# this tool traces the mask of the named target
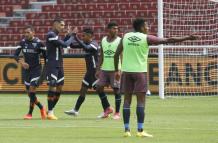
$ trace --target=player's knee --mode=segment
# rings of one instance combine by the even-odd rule
[[[130,108],[130,103],[128,102],[124,102],[123,107],[124,108]]]
[[[97,93],[101,93],[104,92],[104,87],[102,86],[97,85],[96,88]]]
[[[48,84],[49,84],[49,86],[55,87],[57,85],[57,81],[55,80],[50,80]]]

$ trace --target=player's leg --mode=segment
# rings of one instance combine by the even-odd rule
[[[25,80],[24,78],[24,82],[26,89],[26,93],[28,94],[29,100],[29,109],[28,113],[24,116],[24,119],[32,119],[32,115],[34,108],[34,102],[31,102],[31,99],[29,95],[30,81],[30,75],[29,70],[24,70],[22,74],[24,74]]]
[[[40,76],[41,68],[41,66],[39,66],[35,68],[30,71],[30,82],[29,95],[31,102],[32,102],[36,105],[37,105],[40,110],[42,120],[43,119],[47,118],[46,117],[46,113],[45,108],[38,100],[36,96],[36,88],[38,85],[38,80]]]
[[[146,74],[144,73],[137,73],[133,75],[133,79],[135,80],[134,89],[134,93],[136,94],[137,100],[136,112],[137,118],[137,123],[138,129],[137,136],[140,137],[151,137],[153,136],[147,133],[143,130],[144,126],[145,112],[145,105],[146,97],[147,85]]]
[[[77,115],[79,114],[79,110],[81,106],[85,100],[86,95],[88,88],[84,83],[82,83],[80,91],[80,93],[79,97],[78,97],[75,105],[74,108],[73,108],[70,110],[64,112],[68,115],[78,116]]]
[[[130,132],[130,128],[129,124],[130,120],[130,108],[132,99],[133,87],[134,84],[132,80],[131,74],[130,74],[123,72],[121,80],[122,84],[120,85],[122,85],[121,89],[124,94],[123,112],[123,119],[125,132],[124,135],[126,137],[131,136]]]
[[[114,119],[120,119],[120,110],[121,100],[120,85],[120,81],[115,80],[114,76],[114,72],[110,72],[109,74],[110,80],[110,85],[113,89],[113,92],[115,96],[115,112],[113,118]]]
[[[125,137],[131,136],[130,131],[130,124],[129,126],[130,120],[130,109],[132,98],[132,93],[126,92],[124,92],[124,96],[123,111],[123,120],[125,133],[124,134]]]
[[[64,83],[64,74],[63,67],[59,67],[61,68],[58,68],[58,77],[57,75],[58,78],[56,84],[56,91],[54,97],[53,109],[55,107],[60,98],[60,97]]]
[[[98,94],[101,101],[101,102],[103,109],[103,113],[102,113],[97,117],[100,118],[106,118],[110,115],[109,114],[113,113],[113,109],[110,105],[109,100],[108,102],[107,96],[104,91],[104,87],[107,85],[109,85],[109,82],[108,77],[105,71],[101,71],[99,76],[99,80],[96,86],[96,91]]]
[[[56,88],[57,82],[58,70],[55,68],[50,67],[50,69],[48,66],[47,71],[47,78],[49,87],[48,92],[47,98],[48,106],[48,114],[47,118],[51,120],[57,120],[57,117],[54,116],[53,108],[54,106],[54,97],[56,94]]]
[[[80,94],[77,99],[75,106],[71,110],[65,111],[66,114],[71,115],[77,116],[79,114],[79,110],[84,101],[85,101],[86,95],[88,88],[91,88],[92,86],[92,79],[91,79],[94,74],[92,75],[91,73],[87,72],[85,75],[83,80],[82,81],[80,92]]]

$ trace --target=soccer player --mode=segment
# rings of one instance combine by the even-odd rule
[[[120,112],[121,96],[119,92],[120,85],[120,81],[115,80],[114,77],[115,70],[114,67],[114,55],[119,44],[121,38],[117,35],[118,33],[118,26],[116,22],[110,22],[107,26],[108,31],[108,35],[102,38],[101,45],[100,53],[99,62],[97,70],[96,75],[99,79],[99,81],[97,84],[97,91],[99,94],[103,106],[104,112],[97,118],[106,118],[110,115],[109,114],[113,112],[113,108],[110,105],[104,91],[104,87],[110,85],[113,89],[113,90],[115,97],[115,112],[113,118],[114,119],[120,119]],[[119,62],[119,70],[121,65]]]
[[[24,70],[24,77],[25,75],[24,83],[26,86],[26,90],[30,99],[29,110],[29,111],[24,117],[24,119],[32,119],[32,114],[34,109],[34,105],[36,105],[40,108],[41,118],[44,119],[46,118],[46,112],[45,108],[38,100],[36,96],[36,89],[38,85],[38,80],[40,76],[41,72],[40,54],[42,54],[44,58],[45,59],[46,59],[46,55],[45,48],[44,44],[40,41],[41,40],[33,35],[35,35],[34,28],[30,25],[25,27],[24,34],[25,38],[21,41],[18,47],[15,52],[14,56],[16,61],[21,65]],[[19,58],[19,56],[22,51],[24,59]]]
[[[64,41],[59,38],[59,33],[63,31],[65,27],[65,23],[63,19],[61,18],[55,18],[53,22],[53,26],[51,30],[47,33],[46,45],[47,49],[47,78],[49,87],[48,94],[48,112],[47,119],[52,120],[57,120],[58,118],[54,115],[54,111],[53,110],[57,103],[60,97],[63,85],[64,85],[64,76],[63,63],[62,52],[62,48],[67,48],[72,42],[73,38],[71,35],[70,38],[66,41]]]
[[[130,32],[125,34],[120,43],[114,57],[115,71],[116,71],[115,76],[116,80],[120,78],[120,73],[118,70],[118,66],[119,56],[123,51],[122,63],[121,72],[122,70],[121,86],[122,92],[124,92],[123,116],[123,118],[125,131],[124,136],[126,137],[131,136],[129,123],[130,117],[130,107],[132,98],[132,94],[136,94],[137,100],[137,105],[136,110],[138,129],[136,136],[141,137],[154,137],[143,130],[145,113],[144,114],[146,96],[147,86],[147,81],[146,77],[147,71],[147,65],[148,53],[149,45],[163,44],[181,42],[187,40],[194,40],[199,37],[192,35],[183,37],[161,38],[156,37],[151,35],[147,35],[148,30],[148,26],[144,19],[139,18],[134,20],[133,24],[134,32]]]
[[[80,91],[80,94],[75,105],[75,107],[70,110],[64,112],[68,115],[72,115],[77,116],[80,108],[85,99],[87,91],[90,88],[96,89],[96,84],[98,81],[95,76],[97,63],[98,61],[98,55],[99,47],[96,41],[93,40],[93,30],[90,28],[85,28],[84,30],[83,28],[82,39],[82,40],[79,39],[75,33],[74,37],[75,43],[74,41],[71,45],[71,48],[76,48],[80,47],[84,49],[84,51],[88,54],[85,56],[86,66],[86,72],[83,80],[82,83]]]

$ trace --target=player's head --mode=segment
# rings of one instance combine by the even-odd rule
[[[109,35],[112,37],[116,36],[118,33],[118,24],[114,21],[110,21],[112,22],[108,23],[107,27]]]
[[[58,32],[62,32],[64,30],[65,24],[64,19],[60,18],[55,18],[53,21],[53,28]]]
[[[138,32],[145,33],[145,35],[148,31],[148,25],[145,20],[146,19],[140,18],[138,18],[134,20],[133,23],[133,27],[136,32]]]
[[[90,28],[84,28],[83,31],[82,36],[82,40],[85,42],[91,42],[94,34],[93,30]]]
[[[33,26],[29,25],[27,25],[26,27],[25,25],[24,31],[24,35],[27,40],[32,40],[35,34],[35,31]]]

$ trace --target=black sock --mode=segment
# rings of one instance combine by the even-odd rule
[[[79,111],[80,107],[84,101],[85,100],[85,96],[79,96],[78,98],[74,109],[77,111]]]
[[[29,110],[29,112],[27,113],[32,115],[34,108],[35,100],[36,96],[35,98],[35,93],[31,93],[33,92],[29,93],[28,94],[30,99]]]
[[[144,110],[144,106],[137,106],[136,108],[137,120],[138,126],[138,130],[139,132],[143,131],[144,118],[145,116]]]
[[[61,93],[59,92],[55,92],[54,98],[53,109],[59,100]]]
[[[119,94],[115,94],[115,112],[118,113],[119,113],[120,109],[121,101],[121,95]]]
[[[53,102],[55,93],[54,91],[48,91],[48,100],[47,98],[48,102],[48,110],[52,110],[53,108],[54,100]]]
[[[103,92],[101,93],[99,93],[99,95],[103,109],[106,110],[109,106],[110,108],[110,105],[107,98],[106,94]]]
[[[43,106],[42,105],[38,100],[35,94],[35,92],[30,92],[29,95],[32,99],[35,105],[36,104],[39,108],[40,109],[42,109]]]
[[[123,119],[124,123],[125,131],[129,131],[130,130],[129,126],[130,116],[130,106],[124,105],[123,110]]]

